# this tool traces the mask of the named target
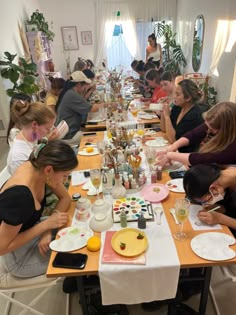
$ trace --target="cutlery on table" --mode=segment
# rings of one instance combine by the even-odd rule
[[[170,208],[170,212],[172,215],[174,219],[176,224],[179,224],[179,220],[178,222],[175,212],[175,209],[174,208]]]
[[[156,213],[157,223],[159,225],[161,225],[161,216],[163,212],[163,209],[160,207],[155,207],[154,209],[155,215]]]

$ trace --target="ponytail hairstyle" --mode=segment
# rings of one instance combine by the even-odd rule
[[[45,106],[43,103],[37,102],[33,103],[25,102],[21,101],[16,101],[13,105],[11,109],[11,115],[12,119],[15,123],[19,124],[21,128],[26,126],[30,124],[34,121],[39,125],[43,125],[47,123],[49,120],[57,118],[54,112],[49,106]]]
[[[155,43],[155,45],[153,46],[157,47],[157,43],[155,34],[153,33],[149,35],[148,38],[148,39],[152,39]]]
[[[201,198],[208,193],[209,193],[209,189],[213,182],[217,180],[220,177],[221,173],[221,169],[218,165],[214,164],[207,165],[205,164],[199,164],[194,166],[193,166],[185,173],[183,181],[183,185],[187,196],[190,200],[198,199]]]
[[[55,172],[64,171],[68,171],[72,170],[77,167],[78,161],[74,151],[70,145],[61,140],[51,140],[51,141],[37,145],[31,154],[29,158],[29,162],[37,169],[42,169],[47,166],[51,166]]]
[[[13,105],[16,102],[21,100],[22,102],[26,102],[30,103],[31,101],[31,97],[26,94],[21,93],[17,93],[11,98],[10,103],[10,120],[8,125],[7,134],[7,143],[9,144],[8,140],[10,133],[11,129],[15,126],[20,129],[20,125],[19,122],[13,120],[11,112],[11,109]]]
[[[135,69],[135,71],[139,72],[137,73],[144,72],[144,67],[145,63],[141,60],[139,61],[138,62],[138,63]]]

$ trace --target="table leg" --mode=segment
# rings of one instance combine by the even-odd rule
[[[207,303],[209,294],[210,280],[211,282],[212,267],[205,267],[204,274],[204,278],[203,285],[201,293],[199,308],[199,315],[205,315],[206,311]]]
[[[76,277],[77,284],[78,290],[80,297],[80,303],[82,311],[82,314],[85,315],[89,315],[87,306],[86,299],[84,283],[84,277],[82,276],[78,276],[80,277]]]

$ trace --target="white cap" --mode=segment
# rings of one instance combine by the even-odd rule
[[[92,81],[86,77],[86,75],[81,71],[76,71],[71,74],[72,80],[72,82],[82,82],[91,83]]]

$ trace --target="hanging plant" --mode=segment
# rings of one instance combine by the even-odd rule
[[[36,25],[38,31],[42,31],[47,37],[49,41],[53,41],[54,37],[55,37],[55,33],[52,32],[49,28],[48,21],[47,23],[44,17],[43,13],[40,13],[39,10],[36,10],[31,16],[29,21],[28,19],[26,23],[32,25]]]

